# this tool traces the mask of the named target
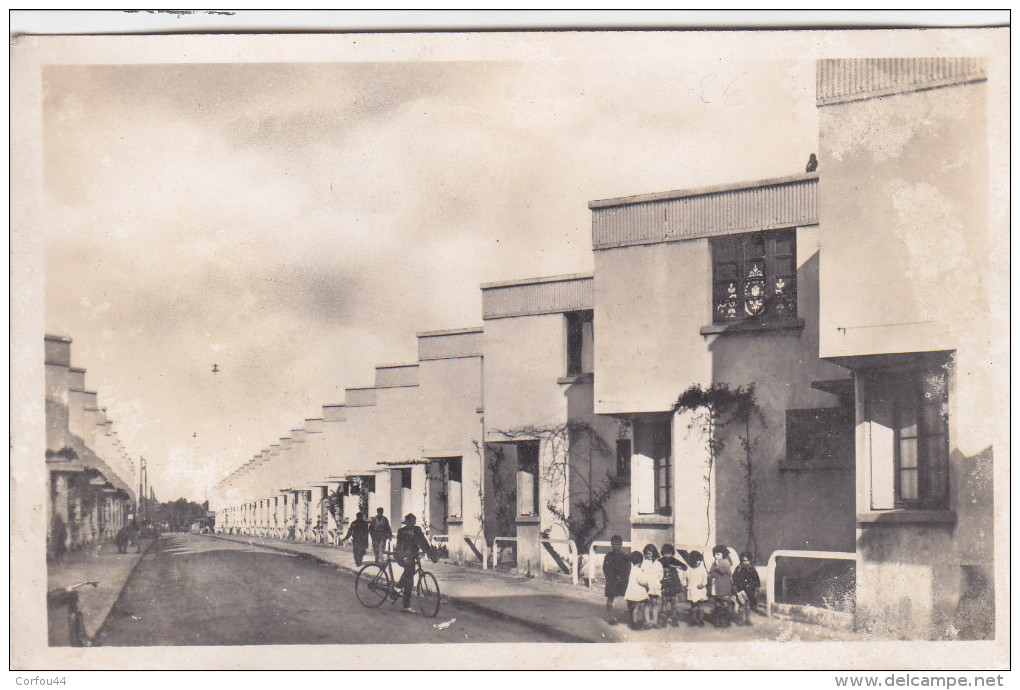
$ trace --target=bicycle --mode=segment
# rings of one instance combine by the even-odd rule
[[[47,604],[49,616],[49,646],[63,646],[86,647],[92,645],[92,641],[87,632],[79,605],[79,596],[78,589],[87,585],[98,587],[98,582],[92,581],[86,581],[64,588],[53,589],[47,592]],[[57,615],[61,607],[68,607],[67,621],[68,627],[66,640],[59,632],[59,622],[61,617]]]
[[[355,585],[356,594],[360,602],[367,608],[378,608],[389,598],[393,604],[402,596],[395,584],[397,580],[393,574],[392,566],[393,560],[388,558],[383,564],[375,563],[366,564],[359,570]],[[422,568],[420,553],[415,559],[415,577],[414,592],[417,605],[422,614],[427,617],[435,617],[439,611],[441,600],[438,582],[434,575]],[[386,556],[393,555],[387,551]]]

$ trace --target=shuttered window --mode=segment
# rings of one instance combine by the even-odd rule
[[[942,364],[909,370],[875,371],[863,375],[869,438],[871,509],[876,510],[908,509],[919,510],[946,510],[949,504],[948,373]]]
[[[636,513],[640,515],[656,514],[671,515],[673,499],[670,421],[669,416],[660,418],[638,421],[634,425],[634,451],[631,461],[632,481],[636,484],[633,491]]]

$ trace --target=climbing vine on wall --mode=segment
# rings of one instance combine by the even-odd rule
[[[755,519],[755,504],[759,489],[753,460],[759,437],[752,435],[752,424],[756,419],[761,428],[765,426],[764,413],[756,402],[754,384],[732,388],[727,383],[714,383],[707,387],[696,384],[685,390],[678,398],[673,408],[674,413],[692,412],[697,413],[689,424],[690,429],[700,431],[706,440],[708,455],[707,471],[703,478],[705,482],[706,506],[706,535],[711,531],[711,515],[713,499],[711,488],[715,464],[726,446],[722,438],[725,428],[736,425],[740,430],[738,437],[742,453],[738,463],[744,478],[744,504],[740,510],[745,523],[747,534],[747,549],[757,554]]]
[[[505,461],[505,450],[498,444],[486,444],[485,450],[486,464],[486,469],[493,488],[490,508],[495,519],[495,536],[503,536],[515,533],[516,527],[516,486],[506,486],[501,468]]]
[[[546,426],[526,426],[498,431],[509,440],[538,440],[546,449],[547,462],[540,464],[540,479],[545,489],[545,506],[556,522],[576,545],[579,555],[586,554],[592,542],[602,535],[608,522],[607,504],[610,497],[611,486],[609,472],[597,470],[597,457],[610,455],[611,448],[592,425],[584,422],[572,421],[565,424]],[[542,536],[548,537],[548,529]]]
[[[328,492],[324,499],[327,509],[332,517],[338,529],[342,528],[343,520],[342,512],[343,496],[342,487]]]

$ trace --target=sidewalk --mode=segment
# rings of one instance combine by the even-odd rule
[[[510,620],[547,634],[563,642],[611,642],[624,641],[647,642],[693,642],[702,641],[723,642],[764,640],[779,641],[812,641],[857,639],[853,633],[796,622],[752,616],[753,626],[718,629],[712,627],[692,628],[682,623],[679,627],[632,632],[625,624],[609,625],[605,620],[605,599],[600,585],[590,589],[553,580],[541,580],[454,565],[445,561],[434,564],[426,562],[426,568],[436,575],[443,595],[454,607],[473,609],[498,619]],[[243,536],[219,535],[213,538],[245,543],[290,553],[307,555],[353,574],[357,572],[352,552],[348,548]],[[626,620],[626,603],[620,600],[615,603],[616,618]],[[455,617],[455,613],[443,607],[438,616],[444,620]],[[372,562],[370,551],[364,563]]]
[[[155,540],[144,538],[141,542],[141,553],[135,553],[133,547],[128,554],[119,554],[113,541],[67,553],[59,563],[49,563],[47,570],[48,577],[47,590],[65,587],[85,581],[98,581],[98,587],[84,587],[79,589],[79,605],[87,632],[92,637],[100,629],[121,592],[136,564]]]

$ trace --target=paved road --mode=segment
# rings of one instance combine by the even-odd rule
[[[555,641],[527,627],[457,608],[444,601],[436,619],[401,612],[399,603],[368,610],[356,600],[353,576],[308,559],[246,545],[187,534],[164,535],[139,563],[101,631],[96,644],[107,646],[385,643],[506,642],[542,642]]]

